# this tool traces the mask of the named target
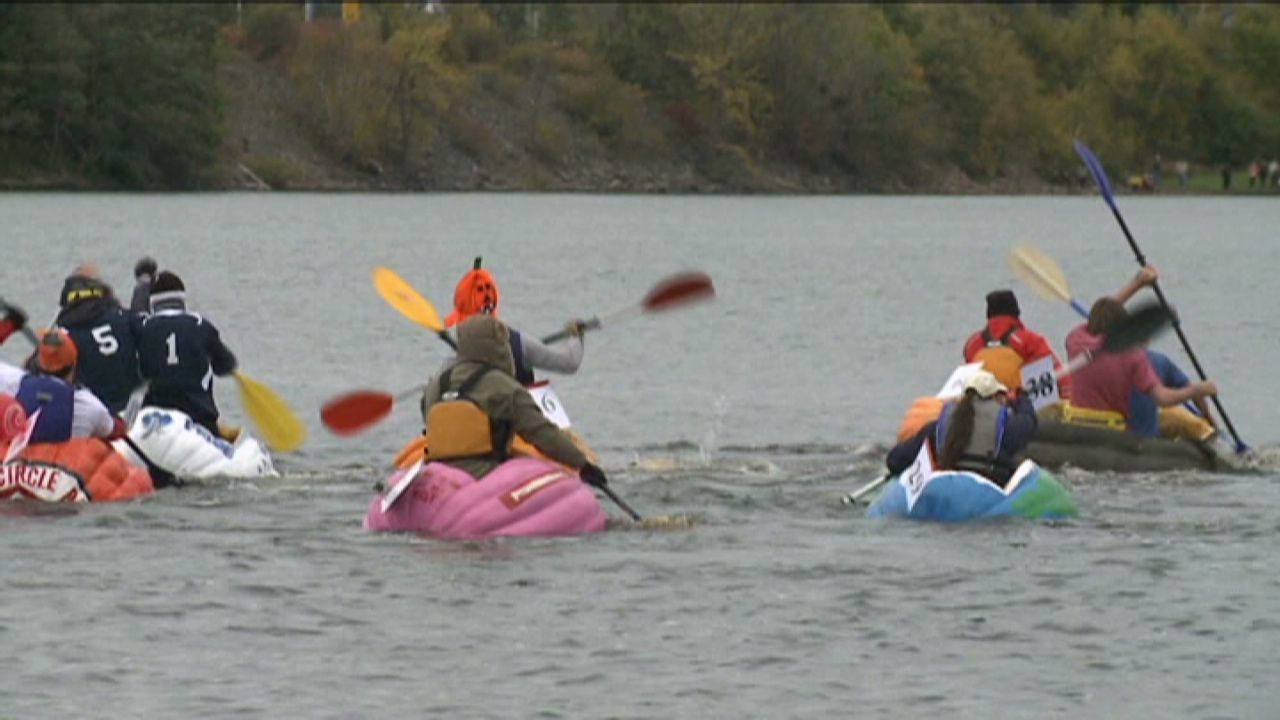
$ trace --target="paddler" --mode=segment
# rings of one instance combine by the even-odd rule
[[[428,385],[421,399],[429,460],[444,462],[480,479],[510,458],[512,441],[517,433],[548,458],[577,471],[584,482],[597,487],[606,486],[607,479],[603,471],[588,460],[569,435],[545,417],[532,397],[516,378],[509,328],[491,314],[477,313],[457,325],[458,355]]]
[[[1038,420],[1027,393],[1018,393],[1016,399],[1011,399],[1010,390],[988,371],[979,370],[967,379],[960,399],[945,404],[939,419],[927,424],[912,437],[896,445],[886,457],[886,467],[891,474],[899,474],[912,465],[927,441],[936,459],[933,465],[936,470],[958,470],[975,472],[1003,487],[1016,469],[1019,454],[1033,438],[1038,428]]]
[[[1044,336],[1027,328],[1021,321],[1019,304],[1013,290],[999,289],[986,294],[986,325],[968,338],[963,349],[963,356],[966,363],[982,362],[985,370],[989,371],[1006,387],[1018,389],[1022,387],[1021,368],[1045,357],[1053,357],[1055,369],[1061,368],[1061,362]],[[1070,395],[1070,377],[1059,382],[1059,396],[1065,399]]]
[[[8,363],[0,362],[0,393],[14,396],[29,418],[40,411],[29,439],[30,444],[61,442],[78,437],[96,437],[111,440],[123,437],[126,429],[122,420],[112,415],[93,392],[75,384],[77,349],[74,341],[65,330],[55,328],[40,333],[33,371],[25,371]]]
[[[531,336],[509,329],[511,349],[515,364],[515,378],[524,385],[534,383],[534,369],[567,374],[575,374],[582,363],[584,353],[583,320],[572,320],[565,325],[570,336],[563,342],[548,345]],[[452,327],[474,315],[483,313],[498,316],[500,296],[499,288],[492,274],[481,266],[481,258],[477,257],[471,270],[456,285],[454,296],[454,309],[445,320],[446,327]]]
[[[219,432],[219,412],[213,393],[213,377],[233,374],[237,367],[236,357],[223,342],[217,328],[208,318],[187,309],[185,285],[179,276],[169,271],[160,271],[151,287],[149,302],[151,314],[143,320],[137,335],[137,344],[141,376],[150,383],[143,403],[182,411],[216,437],[234,440],[235,429]]]
[[[65,279],[59,298],[60,309],[55,323],[68,331],[78,349],[77,376],[80,382],[94,393],[112,413],[121,413],[127,405],[131,394],[142,382],[138,362],[135,338],[141,326],[141,317],[128,312],[120,305],[109,286],[95,274],[86,273],[83,266]]]
[[[1178,389],[1165,386],[1155,371],[1146,350],[1137,347],[1116,353],[1100,353],[1087,365],[1075,373],[1075,388],[1066,417],[1076,408],[1112,416],[1128,428],[1134,392],[1146,395],[1160,408],[1175,406],[1189,400],[1193,401],[1217,394],[1217,386],[1211,381],[1192,382]],[[1068,335],[1065,343],[1069,358],[1100,348],[1108,332],[1129,316],[1119,296],[1100,297],[1091,307],[1087,321],[1074,328]],[[1139,274],[1143,286],[1156,282],[1156,270],[1148,266]]]

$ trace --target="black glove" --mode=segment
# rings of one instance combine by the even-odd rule
[[[139,279],[144,275],[153,280],[157,272],[157,264],[155,260],[148,256],[144,256],[135,264],[134,271],[135,280]]]
[[[13,305],[7,305],[3,319],[9,321],[13,327],[15,331],[20,331],[27,325],[28,317],[25,311],[18,307]]]
[[[597,466],[591,463],[586,463],[578,472],[582,481],[594,487],[601,488],[607,486],[608,482],[603,470]]]

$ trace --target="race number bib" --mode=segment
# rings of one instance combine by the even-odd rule
[[[562,429],[568,429],[571,425],[570,420],[563,405],[548,381],[544,380],[531,385],[526,388],[535,401],[546,418]]]
[[[1049,355],[1038,360],[1024,365],[1021,369],[1021,375],[1022,387],[1031,400],[1035,410],[1060,402],[1058,383],[1054,375],[1054,359]]]
[[[908,513],[911,510],[927,485],[934,475],[934,468],[930,443],[927,438],[922,444],[921,449],[912,465],[901,473],[898,480],[906,492]]]
[[[970,377],[983,368],[983,362],[976,362],[958,366],[952,373],[937,394],[937,398],[947,398],[959,396],[963,393],[964,386]]]

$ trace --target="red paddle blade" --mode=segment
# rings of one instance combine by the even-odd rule
[[[711,278],[705,273],[697,271],[674,274],[655,285],[641,302],[645,311],[654,311],[670,309],[686,303],[714,297],[715,291]]]
[[[394,398],[390,394],[376,391],[361,390],[345,394],[326,403],[321,410],[321,419],[326,428],[336,434],[345,436],[357,433],[387,416],[394,405]]]

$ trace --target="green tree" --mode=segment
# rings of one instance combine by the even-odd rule
[[[1032,166],[1044,153],[1050,136],[1034,68],[1011,31],[996,19],[996,9],[988,6],[921,6],[922,30],[914,43],[928,83],[934,112],[943,119],[947,156],[973,178],[991,179],[1019,166]]]
[[[35,167],[60,174],[78,169],[73,128],[86,109],[86,77],[80,66],[87,46],[71,21],[69,7],[60,4],[40,5],[13,4],[0,6],[0,171],[15,172],[20,168]]]

